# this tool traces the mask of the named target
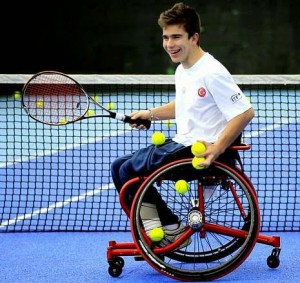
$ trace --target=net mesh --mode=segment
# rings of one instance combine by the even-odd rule
[[[28,117],[21,107],[20,91],[30,75],[0,75],[0,128],[0,232],[27,231],[129,231],[129,221],[121,209],[116,191],[112,183],[110,173],[110,164],[117,157],[134,151],[151,143],[151,136],[154,131],[163,131],[167,138],[174,136],[176,129],[174,121],[157,121],[149,131],[130,130],[129,126],[115,120],[107,118],[88,119],[59,127],[41,124]],[[256,116],[244,131],[243,140],[251,145],[251,151],[241,152],[244,169],[256,188],[261,211],[262,231],[299,231],[300,221],[300,193],[298,189],[300,183],[298,154],[300,146],[298,137],[300,110],[300,76],[235,76],[236,81],[251,101],[256,111]],[[96,97],[100,103],[106,106],[114,104],[118,112],[130,114],[134,110],[151,108],[174,99],[174,76],[148,76],[74,75],[73,77],[81,83],[89,94]]]

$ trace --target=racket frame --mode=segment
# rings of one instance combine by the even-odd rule
[[[141,125],[142,123],[148,130],[151,125],[151,120],[140,119],[136,120],[132,120],[131,117],[124,114],[112,111],[108,109],[102,105],[90,96],[85,90],[80,83],[70,76],[64,73],[56,71],[42,71],[37,73],[30,78],[23,87],[22,92],[22,106],[28,115],[35,120],[44,124],[55,126],[60,126],[69,124],[74,123],[78,121],[90,118],[107,117],[119,120],[125,123]],[[47,75],[47,74],[52,75],[57,75],[62,76],[74,82],[81,90],[87,99],[87,105],[85,111],[79,116],[72,120],[68,121],[55,123],[53,122],[47,122],[42,120],[31,114],[29,110],[24,101],[24,97],[26,96],[26,91],[31,82],[40,76]],[[88,116],[86,115],[89,109],[91,101],[92,102],[106,112],[107,114],[90,115]]]

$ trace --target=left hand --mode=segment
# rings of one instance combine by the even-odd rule
[[[204,157],[205,159],[205,161],[201,163],[197,164],[200,166],[204,166],[202,167],[208,168],[223,152],[218,146],[212,143],[201,141],[202,142],[205,144],[206,148],[205,152],[196,155],[194,156],[200,157]]]

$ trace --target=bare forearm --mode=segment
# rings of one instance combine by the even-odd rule
[[[206,146],[206,151],[201,154],[196,155],[205,157],[205,161],[198,164],[200,166],[208,167],[214,161],[229,147],[242,132],[254,116],[254,112],[253,107],[245,112],[237,116],[230,121],[223,132],[215,143],[209,143],[205,142]]]
[[[218,148],[220,153],[223,153],[235,140],[238,137],[254,116],[254,111],[252,107],[251,109],[250,109],[234,118],[230,121],[225,129],[219,138],[215,143],[214,145]]]
[[[153,108],[150,109],[150,113],[152,120],[161,120],[174,119],[175,117],[175,101],[173,101],[164,105]]]

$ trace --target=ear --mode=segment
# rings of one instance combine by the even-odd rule
[[[200,38],[200,35],[197,33],[196,33],[192,36],[192,40],[195,44],[199,45],[198,44]]]

